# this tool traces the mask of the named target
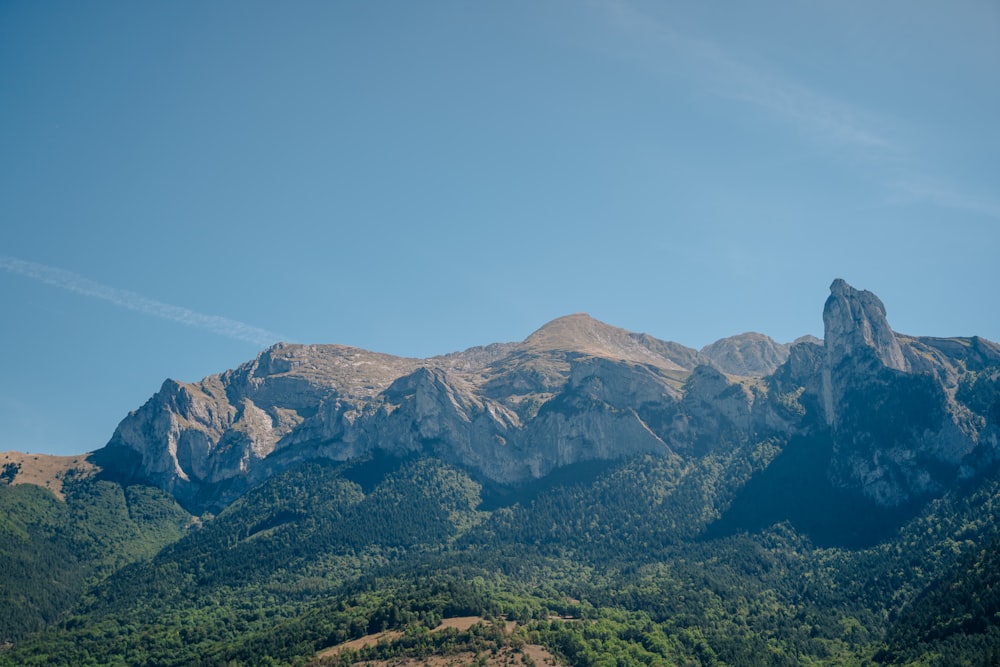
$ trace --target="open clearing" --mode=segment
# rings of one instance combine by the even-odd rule
[[[516,649],[510,646],[504,646],[493,652],[478,655],[470,651],[462,651],[444,656],[437,655],[420,658],[405,657],[382,660],[365,660],[354,664],[361,664],[372,667],[455,667],[474,664],[496,667],[509,667],[534,664],[538,667],[558,665],[556,657],[544,647],[539,645],[526,644]],[[390,642],[404,635],[398,631],[387,631],[369,635],[325,649],[316,655],[318,664],[323,664],[326,659],[335,657],[347,650],[358,650],[367,646],[375,646],[381,641]],[[441,623],[431,632],[437,632],[450,628],[465,632],[477,623],[490,623],[478,615],[443,619]],[[509,636],[517,627],[516,623],[507,620],[504,625],[504,633]]]
[[[88,454],[69,456],[55,456],[43,454],[34,454],[11,451],[0,453],[0,472],[9,464],[17,465],[17,472],[10,483],[15,485],[20,484],[31,484],[50,489],[58,498],[63,499],[62,488],[62,481],[67,471],[76,470],[88,474],[96,470],[95,466],[88,461]]]

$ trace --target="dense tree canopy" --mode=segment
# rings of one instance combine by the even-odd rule
[[[309,664],[321,650],[373,632],[395,629],[403,633],[393,642],[323,660],[324,664],[495,647],[512,642],[539,642],[570,665],[980,664],[1000,653],[997,510],[1000,506],[1000,484],[990,475],[918,509],[865,545],[817,543],[796,521],[808,507],[764,525],[758,514],[741,523],[725,510],[753,472],[753,462],[773,461],[788,443],[767,440],[688,462],[645,456],[599,468],[583,466],[543,485],[514,489],[486,488],[464,471],[427,457],[355,465],[307,462],[255,488],[215,517],[189,517],[160,491],[90,479],[68,479],[64,502],[39,487],[0,485],[0,566],[2,574],[0,630],[9,642],[0,654],[0,665],[152,665]],[[473,616],[517,622],[512,635],[488,624],[462,632],[429,633],[444,617]]]

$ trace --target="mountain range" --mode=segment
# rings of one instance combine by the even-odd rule
[[[334,663],[330,647],[374,629],[414,632],[451,611],[522,618],[521,629],[495,635],[494,648],[532,639],[566,664],[598,664],[601,654],[586,629],[550,620],[561,613],[618,628],[611,656],[656,652],[662,664],[953,664],[940,656],[999,656],[1000,611],[985,564],[995,558],[1000,449],[1000,345],[982,338],[932,338],[895,333],[877,296],[837,279],[823,308],[824,336],[782,344],[754,332],[726,338],[699,350],[616,328],[581,313],[555,319],[519,343],[497,343],[426,359],[403,358],[340,345],[277,344],[235,369],[189,384],[168,379],[147,402],[124,418],[104,448],[71,460],[7,454],[0,497],[11,513],[0,529],[0,563],[7,575],[2,601],[25,609],[0,620],[10,641],[0,659],[76,664],[82,634],[112,622],[107,641],[88,639],[90,654],[123,664],[184,664],[182,654],[209,664]],[[190,629],[194,616],[216,629],[184,644],[194,652],[171,654],[166,636]],[[52,593],[14,585],[9,577],[37,567],[56,583]],[[254,600],[242,635],[220,620],[244,593]],[[264,619],[278,618],[293,639],[280,640]],[[126,624],[139,610],[149,619],[143,628]],[[40,487],[45,464],[57,471]],[[365,656],[346,652],[337,665]],[[650,633],[663,635],[658,654]]]
[[[428,359],[401,358],[338,345],[275,345],[239,368],[189,384],[168,380],[147,403],[122,421],[108,445],[95,458],[120,481],[143,481],[168,491],[190,510],[220,509],[265,478],[308,459],[353,460],[378,451],[402,456],[423,452],[464,468],[483,481],[510,486],[541,478],[559,468],[584,461],[617,459],[643,453],[669,457],[695,456],[745,440],[829,432],[833,449],[826,476],[840,488],[860,493],[885,508],[937,493],[996,460],[1000,435],[988,391],[1000,361],[1000,346],[980,338],[928,338],[897,334],[890,328],[880,299],[837,280],[824,309],[825,340],[805,338],[785,346],[753,332],[721,340],[700,351],[610,326],[579,313],[549,322],[520,343],[490,345]]]

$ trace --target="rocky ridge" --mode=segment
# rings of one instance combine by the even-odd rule
[[[840,279],[834,282],[824,310],[825,340],[821,373],[824,416],[833,433],[834,453],[830,471],[832,480],[844,486],[858,486],[881,505],[900,505],[914,496],[939,494],[957,478],[968,477],[994,462],[1000,449],[1000,404],[997,391],[1000,374],[1000,345],[981,338],[940,338],[908,336],[895,333],[888,324],[884,305],[872,292],[856,290]]]
[[[797,344],[806,342],[822,344],[822,341],[812,336],[803,336],[788,344],[778,343],[766,335],[754,332],[749,332],[722,339],[702,348],[698,354],[698,362],[707,363],[730,375],[757,377],[763,377],[771,374],[787,361],[792,347]]]
[[[980,338],[933,339],[899,335],[888,326],[884,307],[875,295],[836,280],[824,310],[825,340],[804,338],[786,346],[752,332],[717,342],[700,350],[615,328],[580,313],[553,320],[520,343],[500,343],[426,359],[408,359],[337,345],[275,345],[241,367],[191,384],[168,380],[148,402],[123,420],[108,445],[93,456],[109,474],[123,480],[141,480],[165,488],[191,509],[218,509],[274,473],[306,459],[354,460],[379,451],[393,455],[429,454],[469,469],[479,478],[506,485],[547,476],[554,469],[582,461],[615,459],[642,453],[668,457],[702,456],[746,441],[770,438],[781,443],[800,433],[830,433],[835,447],[827,468],[830,483],[889,507],[932,494],[957,477],[971,475],[997,458],[1000,415],[1000,346]]]

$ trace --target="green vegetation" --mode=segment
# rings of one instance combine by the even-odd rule
[[[0,467],[0,482],[10,485],[19,473],[21,467],[19,463],[15,462],[9,462]]]
[[[155,555],[164,546],[180,538],[190,518],[169,496],[159,490],[144,486],[122,487],[116,484],[70,473],[63,481],[64,501],[57,499],[51,491],[32,485],[0,486],[0,642],[21,639],[29,633],[43,629],[62,619],[81,599],[85,592],[128,563]]]
[[[867,527],[864,545],[827,537],[846,526],[833,526],[817,542],[801,519],[811,508],[798,506],[783,515],[778,504],[761,501],[764,510],[742,518],[726,511],[735,498],[760,469],[781,457],[802,458],[804,444],[769,440],[683,462],[675,458],[640,457],[602,468],[584,467],[529,489],[485,489],[465,472],[434,459],[388,460],[352,464],[304,463],[255,488],[217,516],[192,523],[163,493],[140,486],[123,487],[93,479],[69,479],[64,503],[37,486],[0,487],[0,555],[3,632],[13,643],[0,652],[0,665],[304,665],[455,654],[462,651],[484,657],[524,643],[542,644],[568,665],[732,665],[987,664],[1000,654],[1000,544],[996,523],[1000,502],[1000,483],[987,476],[886,526]],[[319,651],[386,629],[400,632],[376,645],[317,658]],[[431,633],[444,617],[478,616],[497,622]],[[830,500],[819,491],[806,499],[821,507]],[[500,621],[517,622],[506,633]]]

